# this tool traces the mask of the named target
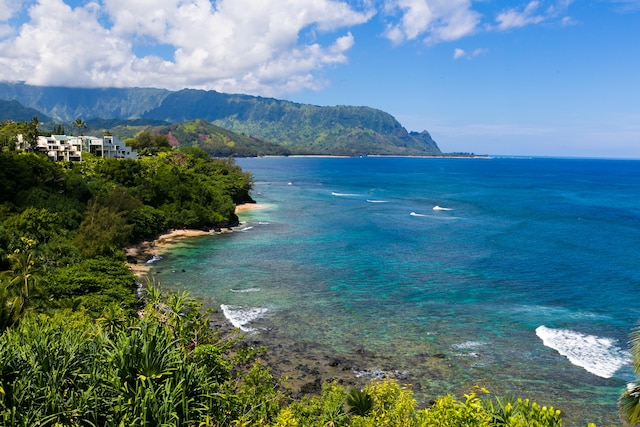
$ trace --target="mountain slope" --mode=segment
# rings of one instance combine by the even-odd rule
[[[11,100],[16,100],[25,106],[36,109],[60,122],[71,122],[80,116],[85,120],[97,118],[108,119],[133,119],[138,118],[145,112],[157,107],[166,96],[172,92],[163,89],[145,88],[76,88],[31,86],[21,83],[0,83],[0,99]]]
[[[8,120],[12,120],[16,122],[21,122],[30,121],[35,116],[37,116],[41,122],[47,122],[52,120],[49,117],[45,116],[40,112],[32,108],[25,107],[17,101],[10,101],[0,100],[0,122]]]
[[[202,118],[232,131],[261,137],[288,146],[299,147],[303,146],[320,151],[338,151],[344,154],[437,154],[441,152],[428,133],[418,134],[408,133],[394,117],[380,110],[367,107],[340,106],[332,107],[322,107],[268,98],[255,97],[244,95],[229,95],[216,92],[185,89],[171,94],[164,99],[159,107],[143,115],[143,117],[173,122]]]
[[[410,133],[391,115],[383,111],[367,107],[338,106],[324,107],[246,95],[233,95],[210,91],[187,89],[175,92],[154,88],[102,89],[86,89],[30,86],[22,83],[0,83],[0,99],[17,100],[25,106],[36,109],[62,123],[69,123],[79,117],[85,119],[145,119],[166,121],[172,123],[203,119],[240,134],[250,135],[259,140],[271,141],[292,149],[318,153],[355,155],[378,154],[407,155],[437,155],[442,153],[428,133]]]

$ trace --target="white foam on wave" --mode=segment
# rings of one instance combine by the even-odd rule
[[[248,293],[255,292],[259,292],[262,290],[259,288],[248,288],[246,289],[231,289],[231,292],[238,293]]]
[[[157,255],[153,255],[150,259],[146,261],[146,264],[152,264],[156,262],[161,260],[162,258],[162,256]]]
[[[341,197],[354,197],[358,196],[358,194],[348,193],[343,193],[334,192],[330,193],[334,196]]]
[[[616,341],[608,338],[585,334],[570,330],[548,328],[543,325],[536,328],[536,335],[543,341],[544,345],[553,349],[565,357],[573,364],[580,367],[597,376],[604,378],[612,378],[616,372],[630,363],[630,353],[617,345]]]
[[[244,232],[248,231],[254,228],[251,226],[247,226],[242,228],[241,228],[237,231]]]
[[[234,327],[238,328],[246,332],[255,332],[257,329],[246,326],[249,323],[254,320],[261,318],[268,311],[266,308],[254,307],[247,308],[242,306],[227,305],[223,304],[221,306],[224,315]]]
[[[422,214],[420,214],[415,212],[411,212],[410,215],[410,216],[421,217],[425,217],[428,215]]]
[[[370,199],[365,200],[370,203],[387,203],[387,201],[383,200],[378,200]]]
[[[447,208],[436,205],[432,209],[436,211],[450,211],[454,209],[450,208]]]
[[[452,345],[452,348],[456,350],[476,350],[480,348],[485,346],[487,344],[486,342],[476,341],[465,341],[467,342],[457,343]]]

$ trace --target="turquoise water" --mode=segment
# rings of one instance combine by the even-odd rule
[[[617,424],[616,399],[628,380],[633,379],[627,348],[628,334],[640,318],[640,161],[559,159],[281,158],[238,159],[238,163],[255,176],[254,198],[267,207],[241,214],[242,225],[233,233],[196,238],[181,243],[155,265],[161,284],[183,288],[222,307],[228,319],[254,335],[273,340],[302,342],[309,351],[348,357],[363,349],[376,356],[358,368],[402,371],[409,382],[422,385],[419,396],[426,400],[444,392],[460,394],[479,383],[500,394],[527,395],[544,404],[562,408],[572,426],[592,421],[604,425]]]

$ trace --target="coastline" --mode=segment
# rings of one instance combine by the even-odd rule
[[[212,229],[208,230],[188,229],[174,229],[163,234],[152,240],[147,240],[129,247],[125,249],[126,264],[138,279],[143,279],[150,271],[152,264],[148,262],[155,257],[159,257],[171,247],[175,243],[187,238],[230,232],[234,231],[229,228],[218,230]],[[253,210],[266,208],[268,205],[261,203],[244,203],[246,204],[237,205],[235,209],[236,214]]]
[[[275,331],[263,330],[261,334],[246,333],[244,338],[248,344],[258,347],[263,345],[269,350],[260,357],[271,369],[276,378],[286,378],[285,383],[292,397],[299,398],[307,394],[319,394],[323,383],[327,381],[335,381],[347,387],[363,387],[373,378],[395,378],[402,381],[407,379],[403,374],[387,366],[387,370],[369,370],[365,367],[378,365],[375,355],[362,349],[347,357],[327,354],[308,344],[293,342],[283,342]],[[154,257],[161,257],[172,245],[187,238],[233,232],[233,229],[211,230],[183,229],[174,229],[159,236],[155,239],[141,242],[125,250],[127,265],[141,282],[149,273],[154,263],[146,263]],[[212,326],[218,328],[222,331],[230,332],[235,328],[217,307],[213,307]],[[268,208],[269,204],[259,203],[249,203],[236,206],[236,215],[254,210]]]

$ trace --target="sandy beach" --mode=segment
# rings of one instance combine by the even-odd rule
[[[218,232],[231,232],[231,229],[213,230],[179,229],[175,229],[161,235],[154,240],[141,242],[124,250],[127,260],[127,264],[133,273],[141,279],[150,271],[151,264],[147,262],[155,256],[160,256],[173,244],[185,238],[216,234]],[[251,210],[262,209],[268,206],[267,204],[255,203],[245,203],[247,204],[237,205],[235,211],[237,215]]]

